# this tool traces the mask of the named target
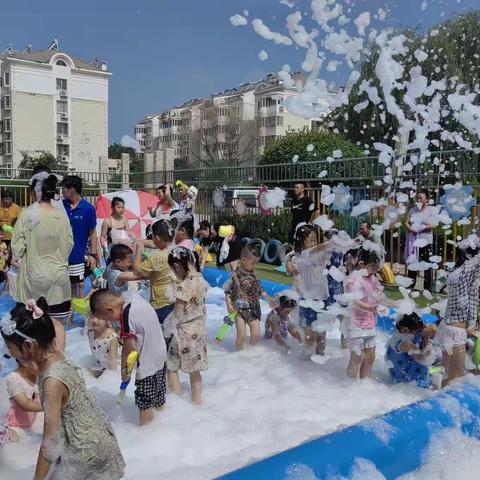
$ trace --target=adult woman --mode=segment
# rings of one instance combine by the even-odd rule
[[[444,366],[446,370],[444,383],[448,383],[463,376],[465,363],[465,346],[467,339],[467,330],[474,330],[476,326],[478,303],[478,286],[477,282],[480,276],[480,239],[475,235],[471,235],[458,244],[458,255],[454,270],[447,277],[447,305],[444,319],[439,326],[434,342],[442,346]]]
[[[20,269],[16,285],[15,300],[20,303],[26,304],[28,299],[46,297],[49,307],[49,314],[53,320],[62,321],[67,320],[71,307],[71,295],[70,282],[68,274],[68,257],[73,245],[73,238],[69,220],[62,208],[58,208],[57,196],[58,180],[57,176],[46,171],[42,171],[33,176],[30,182],[31,193],[33,204],[22,212],[16,224],[12,239],[12,247],[13,255],[20,264]]]
[[[177,203],[173,200],[172,196],[171,185],[161,185],[157,187],[156,193],[158,200],[158,202],[155,208],[147,207],[151,217],[154,218],[158,217],[161,215],[165,215],[169,213],[171,209],[177,207]]]
[[[130,234],[130,228],[128,220],[124,217],[125,207],[125,203],[123,199],[119,197],[114,197],[111,202],[112,213],[109,217],[105,219],[102,225],[101,232],[101,244],[104,248],[108,244],[109,247],[112,243],[112,238],[111,234],[112,230],[123,230]]]

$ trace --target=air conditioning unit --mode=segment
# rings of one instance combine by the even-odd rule
[[[63,90],[60,90],[60,96],[65,97],[67,96],[67,91]]]
[[[58,136],[57,134],[57,141],[62,142],[64,138],[63,135],[59,134]]]
[[[279,112],[284,112],[284,106],[279,106]]]
[[[62,119],[66,119],[68,118],[66,113],[61,113],[60,116]]]

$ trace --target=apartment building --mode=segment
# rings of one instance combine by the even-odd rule
[[[210,98],[191,100],[177,107],[157,115],[148,116],[135,126],[135,135],[144,153],[148,153],[168,148],[175,149],[175,159],[185,161],[187,165],[194,165],[200,161],[204,161],[213,156],[219,162],[236,156],[243,157],[239,161],[244,162],[262,155],[266,147],[289,131],[297,131],[307,128],[317,128],[322,119],[307,120],[289,112],[285,106],[285,101],[289,96],[298,95],[297,91],[284,85],[277,75],[269,74],[266,78],[256,82],[242,84],[237,87],[213,94]],[[295,81],[302,74],[296,74]],[[156,130],[157,119],[160,125]]]
[[[0,56],[0,96],[1,100],[0,119],[0,165],[17,169],[21,161],[23,152],[34,157],[44,153],[52,153],[66,168],[78,171],[91,171],[99,169],[99,156],[108,156],[108,90],[110,74],[105,63],[96,60],[88,63],[59,50],[56,44],[48,50],[16,52],[10,49]]]

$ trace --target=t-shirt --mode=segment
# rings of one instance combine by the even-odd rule
[[[163,369],[166,359],[166,348],[161,326],[154,308],[137,293],[126,292],[121,295],[124,301],[123,313],[120,320],[121,326],[121,338],[126,339],[135,339],[136,343],[136,350],[138,354],[136,380],[141,380],[154,374]]]
[[[308,223],[315,209],[315,205],[313,201],[309,197],[305,195],[300,199],[294,199],[291,206],[292,217],[293,217],[292,224],[293,230],[301,223]]]
[[[418,232],[416,235],[416,239],[422,239],[426,240],[429,244],[433,244],[433,234],[432,230],[423,230],[424,226],[434,223],[434,217],[436,213],[436,209],[432,207],[427,205],[421,210],[416,206],[411,208],[408,213],[411,225],[414,230]]]
[[[137,270],[140,275],[149,279],[150,280],[151,300],[151,304],[156,310],[170,305],[174,303],[173,292],[173,280],[168,262],[169,249],[164,249],[158,251],[150,256],[140,264]]]
[[[14,226],[16,221],[20,215],[21,209],[19,206],[14,203],[9,207],[7,208],[0,206],[0,229],[5,225]],[[4,231],[4,239],[10,241],[12,234]]]
[[[104,275],[103,273],[103,278],[107,280],[108,289],[114,293],[119,294],[128,291],[128,282],[124,282],[121,286],[117,281],[118,278],[122,272],[114,268],[110,263],[105,270]]]
[[[69,265],[76,265],[84,263],[88,240],[92,230],[95,230],[97,224],[96,219],[96,212],[94,207],[85,200],[83,198],[73,211],[69,200],[63,200],[64,207],[71,224],[74,242],[74,244],[69,257]]]

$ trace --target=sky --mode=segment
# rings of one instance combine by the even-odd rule
[[[295,11],[277,0],[43,0],[16,0],[2,5],[2,27],[0,31],[0,52],[10,44],[19,51],[29,44],[35,49],[45,49],[54,38],[59,40],[61,50],[89,61],[95,57],[107,62],[109,71],[113,73],[110,84],[109,111],[109,130],[110,142],[118,141],[125,134],[133,136],[134,125],[146,115],[157,113],[190,99],[205,96],[250,81],[258,80],[270,72],[276,72],[288,63],[294,71],[299,69],[305,52],[294,47],[277,46],[254,33],[251,26],[233,27],[229,20],[232,15],[248,11],[250,20],[260,17],[271,29],[286,34],[285,17]],[[352,17],[366,10],[374,14],[380,7],[387,11],[387,18],[378,27],[415,27],[425,30],[456,14],[480,7],[480,0],[426,0],[426,9],[422,10],[422,0],[342,0],[352,6]],[[337,72],[324,74],[327,80],[342,86],[348,72],[341,68]],[[309,12],[310,0],[291,0],[301,12]],[[262,49],[270,56],[262,63],[257,56]]]

